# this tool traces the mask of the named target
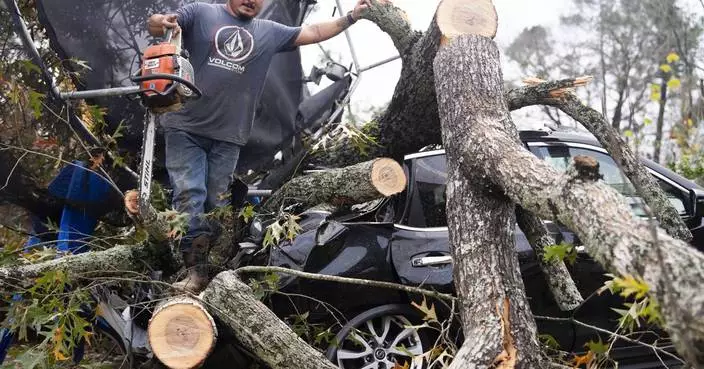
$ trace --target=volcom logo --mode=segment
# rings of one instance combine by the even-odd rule
[[[215,41],[216,49],[219,55],[227,60],[235,62],[240,62],[246,59],[251,53],[254,47],[254,41],[252,36],[246,29],[236,26],[226,26],[220,28],[215,35]]]

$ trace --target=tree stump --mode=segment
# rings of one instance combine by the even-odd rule
[[[214,320],[201,303],[194,299],[187,297],[177,297],[166,302],[156,308],[149,323],[148,332],[149,343],[155,356],[166,366],[173,369],[188,369],[200,367],[214,348],[218,333]]]

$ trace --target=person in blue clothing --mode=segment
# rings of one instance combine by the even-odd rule
[[[120,194],[99,171],[104,159],[104,149],[94,148],[89,151],[88,160],[76,160],[62,168],[48,186],[48,191],[63,207],[57,219],[42,219],[37,215],[31,215],[32,225],[32,234],[24,247],[30,248],[36,245],[54,246],[60,251],[66,253],[79,253],[89,251],[91,238],[100,218],[104,216],[113,209],[120,209],[119,204],[121,203]],[[46,225],[49,220],[58,225],[58,232],[50,231]],[[127,224],[123,219],[119,225]]]
[[[166,166],[173,191],[172,205],[176,210],[190,215],[189,230],[179,244],[189,273],[184,280],[175,283],[174,287],[196,293],[202,290],[208,282],[206,263],[210,245],[220,232],[217,225],[208,222],[202,215],[226,204],[224,196],[232,180],[241,147],[247,143],[269,66],[275,53],[294,50],[297,46],[317,43],[338,35],[357,21],[364,10],[370,6],[370,0],[358,0],[354,10],[335,20],[299,27],[291,27],[268,20],[255,18],[263,7],[264,0],[228,0],[225,4],[193,3],[180,8],[173,14],[153,14],[148,21],[149,34],[162,37],[168,28],[182,33],[183,46],[189,53],[194,70],[196,83],[203,93],[200,99],[189,101],[178,111],[165,114],[161,120],[165,136]],[[124,202],[130,212],[137,213],[137,195],[130,191]]]

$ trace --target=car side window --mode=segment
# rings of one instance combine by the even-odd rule
[[[595,158],[599,163],[600,172],[603,177],[602,181],[612,187],[624,196],[630,206],[633,213],[638,216],[647,216],[644,206],[643,200],[638,196],[634,187],[628,178],[623,174],[618,166],[610,156],[597,151],[581,148],[562,145],[555,145],[551,146],[532,146],[531,151],[559,171],[565,171],[572,161],[575,156],[584,155]],[[670,184],[656,177],[657,182],[666,194],[673,206],[682,215],[686,215],[685,196],[682,192]]]
[[[414,227],[443,227],[447,225],[446,218],[446,196],[445,192],[447,176],[447,172],[445,155],[434,155],[415,159],[411,168],[411,174],[412,185],[405,224]]]
[[[677,210],[680,215],[687,215],[686,201],[688,201],[686,197],[683,192],[671,184],[657,178],[657,182],[661,188],[665,193],[673,207]]]

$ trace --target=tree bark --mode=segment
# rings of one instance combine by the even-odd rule
[[[201,295],[202,300],[212,314],[228,329],[233,333],[237,340],[271,368],[284,369],[300,369],[304,368],[319,369],[327,368],[332,369],[337,368],[319,352],[313,349],[300,338],[268,308],[255,298],[250,288],[238,279],[236,273],[232,271],[219,273],[212,281]]]
[[[606,122],[602,114],[582,103],[577,96],[564,88],[572,81],[577,81],[584,85],[585,78],[542,83],[534,86],[525,87],[509,91],[506,95],[508,105],[510,110],[515,110],[527,106],[537,104],[547,104],[555,106],[579,122],[594,135],[601,144],[605,148],[634,186],[637,192],[651,209],[663,228],[674,237],[687,241],[692,239],[691,233],[654,178],[636,156],[619,133],[610,125]]]
[[[523,148],[516,140],[516,130],[511,120],[505,100],[499,98],[502,94],[502,78],[499,66],[497,47],[490,39],[470,35],[457,37],[441,54],[436,61],[436,67],[442,71],[445,57],[456,62],[439,88],[440,98],[444,102],[443,127],[449,126],[457,136],[452,139],[457,144],[451,151],[459,170],[467,177],[484,178],[521,206],[543,218],[560,221],[572,230],[585,244],[586,251],[609,272],[622,276],[629,275],[642,279],[650,286],[651,295],[659,302],[666,329],[680,354],[695,367],[704,366],[704,296],[701,292],[704,285],[704,256],[683,241],[674,239],[646,220],[634,218],[622,197],[607,185],[596,182],[595,169],[586,165],[579,165],[561,174]],[[565,100],[574,103],[576,98],[571,94],[567,94]]]
[[[485,157],[480,156],[467,160],[463,152],[468,126],[461,121],[477,113],[465,107],[486,104],[487,110],[506,104],[500,87],[503,82],[497,63],[499,53],[475,55],[476,46],[463,41],[465,36],[454,33],[451,26],[447,42],[439,51],[434,62],[434,69],[443,139],[448,164],[447,211],[449,237],[453,259],[454,282],[460,301],[460,314],[466,339],[452,363],[450,368],[478,367],[539,368],[540,349],[537,340],[537,328],[529,308],[514,246],[513,231],[516,223],[515,204],[491,183],[487,174],[476,171]],[[492,74],[499,88],[493,91],[483,90],[471,90],[474,78]],[[475,18],[479,24],[492,16],[478,13]],[[438,13],[451,2],[446,0],[439,5]],[[469,175],[462,169],[461,163],[474,173]],[[491,44],[491,39],[479,36],[473,36]],[[514,130],[513,141],[518,144],[518,134]],[[475,3],[488,4],[494,9],[490,0]],[[442,31],[444,24],[438,25]]]
[[[399,193],[406,188],[406,179],[402,168],[396,161],[386,158],[379,158],[344,168],[321,171],[295,178],[286,183],[270,197],[264,205],[265,210],[276,212],[281,207],[293,203],[301,203],[306,209],[324,202],[335,206],[352,205],[369,201]]]
[[[625,92],[627,88],[627,76],[621,78],[617,81],[618,89],[618,94],[617,103],[614,109],[614,113],[612,119],[611,125],[614,130],[618,132],[620,130],[620,126],[622,118],[622,111],[625,98]]]

